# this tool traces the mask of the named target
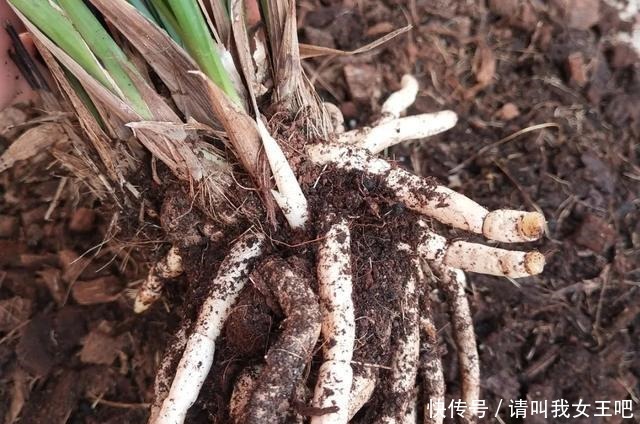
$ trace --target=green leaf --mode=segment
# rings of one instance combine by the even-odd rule
[[[69,19],[59,7],[53,5],[47,0],[8,0],[14,6],[45,34],[69,55],[91,75],[99,81],[106,87],[114,91],[115,87],[106,72],[88,46],[84,41]]]
[[[129,72],[139,73],[124,53],[82,0],[57,0],[73,24],[92,51],[99,58],[119,89],[123,97],[135,111],[145,119],[151,119],[152,115],[146,103],[130,77]]]
[[[187,50],[201,68],[203,72],[231,98],[235,102],[239,104],[240,99],[236,91],[226,70],[223,66],[214,41],[196,0],[167,0],[179,25],[185,46]]]

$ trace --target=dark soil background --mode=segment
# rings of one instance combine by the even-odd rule
[[[594,417],[596,400],[613,401],[632,400],[637,421],[640,392],[640,182],[640,60],[629,46],[616,42],[615,34],[630,29],[613,8],[596,0],[382,1],[351,1],[299,2],[299,20],[301,41],[350,51],[392,30],[410,24],[414,29],[374,51],[356,56],[309,61],[304,66],[324,98],[339,105],[350,128],[374,120],[382,100],[399,85],[401,74],[409,72],[420,78],[421,92],[410,113],[453,109],[461,116],[457,126],[445,134],[389,152],[391,158],[423,175],[430,175],[491,208],[540,209],[548,219],[548,234],[537,246],[549,260],[543,276],[516,281],[468,274],[470,298],[481,357],[482,394],[493,416],[501,403],[499,422],[543,423],[547,422],[620,423],[622,417]],[[155,370],[167,339],[180,323],[167,317],[167,305],[157,305],[143,317],[133,315],[131,290],[147,269],[138,252],[162,248],[150,234],[160,235],[156,228],[141,228],[136,243],[112,238],[117,229],[84,187],[65,177],[45,154],[35,164],[24,164],[0,175],[0,418],[4,423],[140,423],[146,420]],[[527,414],[526,418],[510,419],[509,403],[518,399],[590,403],[589,418],[555,419]],[[438,317],[449,397],[457,399],[458,389],[455,353],[446,319]],[[12,108],[0,113],[0,148],[4,148],[26,127],[8,128],[35,117],[34,108]],[[207,401],[196,404],[206,418]],[[469,237],[443,228],[451,237]]]

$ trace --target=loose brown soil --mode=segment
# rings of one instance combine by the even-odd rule
[[[423,2],[303,2],[298,9],[302,41],[343,49],[354,49],[390,30],[411,23],[414,29],[376,51],[359,56],[311,61],[305,66],[324,98],[340,106],[350,128],[375,120],[381,100],[397,87],[401,74],[411,72],[419,78],[422,90],[411,114],[451,108],[461,116],[458,125],[446,134],[390,151],[392,160],[422,175],[432,176],[490,208],[541,209],[548,219],[549,233],[537,246],[549,261],[544,275],[516,282],[469,274],[469,295],[481,357],[482,393],[492,416],[500,403],[503,422],[567,422],[535,416],[515,420],[508,417],[510,399],[583,401],[637,399],[640,395],[640,288],[640,165],[637,141],[640,136],[640,60],[627,46],[612,42],[614,33],[628,28],[605,3],[551,0],[546,2],[504,0],[448,2],[430,0]],[[147,196],[163,221],[147,213],[120,224],[120,233],[111,224],[111,215],[80,185],[69,180],[56,199],[63,172],[44,155],[34,165],[24,164],[0,176],[0,403],[2,422],[143,423],[153,394],[153,378],[162,354],[183,319],[194,318],[227,245],[243,231],[239,228],[213,243],[187,200],[163,208],[155,186]],[[395,339],[402,333],[402,321],[398,316],[402,278],[409,266],[389,248],[413,233],[411,215],[392,200],[375,179],[338,175],[329,168],[318,181],[304,181],[314,215],[323,216],[332,208],[349,211],[353,241],[357,335],[355,360],[376,366],[384,383]],[[268,345],[280,335],[282,314],[276,300],[258,286],[245,289],[224,330],[212,372],[189,416],[189,422],[227,422],[226,406],[236,377],[247,366],[262,363]],[[142,316],[133,315],[130,292],[152,261],[168,249],[163,230],[173,225],[170,235],[186,249],[186,275],[170,285],[164,299]],[[460,399],[455,353],[443,295],[430,286],[447,385],[447,399]],[[272,234],[274,250],[284,257],[301,256],[296,268],[310,267],[316,246],[302,235]],[[355,421],[369,423],[383,400],[379,391]],[[298,413],[310,415],[308,387],[297,392]],[[578,423],[619,423],[618,419],[591,417],[569,420]],[[28,109],[10,111],[19,123],[36,113]],[[3,149],[21,130],[2,130]],[[468,234],[437,226],[442,235],[470,238]],[[318,362],[306,370],[312,387]],[[0,128],[11,119],[5,111]],[[58,206],[46,213],[54,198]],[[305,270],[314,285],[313,270]]]

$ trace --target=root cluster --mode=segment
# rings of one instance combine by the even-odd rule
[[[268,154],[278,187],[276,198],[290,229],[268,234],[247,217],[236,219],[244,234],[230,241],[221,236],[226,232],[208,221],[200,237],[222,249],[229,241],[231,246],[213,278],[194,324],[183,329],[185,334],[176,345],[181,357],[172,377],[166,359],[159,374],[151,423],[182,423],[203,387],[215,358],[216,343],[242,289],[253,286],[263,294],[279,323],[270,338],[264,357],[237,374],[225,416],[238,423],[310,422],[314,424],[345,423],[361,418],[367,422],[391,423],[442,422],[427,405],[444,401],[445,387],[431,296],[434,291],[443,292],[451,320],[460,373],[461,401],[472,406],[480,397],[480,369],[471,312],[465,295],[465,271],[517,278],[541,273],[545,257],[537,252],[513,251],[465,241],[450,241],[435,232],[432,220],[503,243],[530,242],[543,236],[544,219],[539,213],[510,210],[489,211],[465,196],[412,174],[374,154],[395,143],[443,131],[455,124],[456,116],[451,111],[400,119],[400,114],[415,98],[414,79],[406,77],[401,90],[390,97],[376,126],[342,134],[338,126],[334,139],[306,142],[305,154],[294,175],[283,154]],[[189,273],[190,256],[202,249],[192,236],[182,239],[177,234],[173,248],[151,270],[136,299],[136,310],[142,312],[161,296],[163,284],[183,273]],[[266,146],[278,147],[278,142],[262,126]],[[463,420],[471,424],[478,419],[468,407]],[[380,266],[388,268],[383,273],[375,270]]]

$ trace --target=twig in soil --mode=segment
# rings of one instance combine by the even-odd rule
[[[420,270],[421,265],[418,258],[413,258],[411,262],[411,270],[404,284],[404,290],[402,298],[402,328],[393,354],[391,375],[382,409],[382,413],[377,422],[386,424],[410,422],[406,418],[407,414],[411,409],[411,404],[415,399],[414,394],[418,369],[420,340],[419,335],[419,321],[418,298],[416,283]],[[402,245],[398,251],[406,253],[409,247]]]
[[[164,401],[155,424],[170,424],[183,423],[188,410],[195,401],[212,365],[215,348],[215,342],[221,331],[223,325],[240,291],[245,285],[248,279],[249,268],[253,261],[263,253],[265,236],[250,233],[243,236],[232,246],[229,253],[220,266],[216,277],[212,283],[211,291],[202,308],[194,329],[189,337],[182,357],[178,365],[168,396]]]
[[[141,313],[145,311],[160,298],[164,286],[167,280],[176,278],[183,273],[182,257],[180,255],[176,246],[172,246],[165,257],[159,261],[150,269],[147,277],[143,282],[136,295],[134,309],[134,313]]]
[[[50,203],[44,217],[45,221],[49,221],[53,213],[58,205],[61,195],[65,187],[69,177],[62,177],[60,180],[53,198]]]
[[[480,397],[480,375],[479,358],[471,314],[468,301],[465,292],[465,276],[461,270],[445,266],[436,266],[436,272],[440,273],[439,287],[447,295],[453,329],[453,334],[456,346],[461,380],[461,399],[467,405],[477,404]],[[471,424],[477,422],[477,417],[471,408],[466,408],[464,414],[465,424]]]
[[[544,267],[545,261],[545,256],[536,251],[527,252],[506,250],[469,242],[461,241],[450,242],[445,238],[431,231],[430,231],[423,222],[417,251],[424,259],[441,262],[443,265],[477,273],[516,278],[532,276],[541,273]]]
[[[93,403],[91,407],[95,408],[95,406],[99,404],[115,408],[128,409],[149,409],[149,403],[131,403],[112,401],[106,400],[99,397],[92,397],[91,399]]]
[[[480,148],[477,152],[469,156],[462,162],[450,170],[448,174],[456,174],[461,170],[488,151],[493,148],[513,140],[526,133],[551,127],[560,128],[558,124],[550,122],[546,123],[534,125],[522,129],[500,140]]]
[[[309,283],[282,259],[270,258],[257,267],[254,277],[263,279],[276,297],[285,315],[284,330],[275,343],[270,348],[265,359],[266,364],[261,371],[245,413],[245,423],[254,424],[284,422],[289,413],[289,401],[295,388],[299,383],[306,365],[312,356],[314,347],[320,334],[321,324],[321,316],[317,298],[311,289]]]
[[[600,275],[603,275],[603,281],[599,296],[595,317],[595,321],[592,328],[592,333],[595,337],[600,347],[603,343],[603,338],[601,332],[601,321],[603,305],[604,301],[604,297],[608,287],[611,279],[610,265],[606,265]]]
[[[476,233],[497,241],[508,242],[532,241],[537,239],[544,233],[544,217],[536,212],[524,212],[508,210],[498,210],[490,212],[469,198],[443,186],[435,185],[428,180],[414,175],[407,171],[393,166],[384,159],[373,158],[365,150],[336,145],[316,144],[307,147],[310,160],[318,165],[331,164],[348,171],[359,171],[383,177],[383,182],[395,196],[397,200],[416,212],[432,217],[445,224]]]
[[[352,359],[355,337],[355,322],[352,298],[352,282],[349,226],[344,218],[337,219],[331,214],[325,222],[332,223],[319,249],[317,269],[320,301],[322,313],[322,334],[326,341],[324,353],[324,361],[320,368],[314,393],[313,406],[317,408],[338,407],[337,411],[311,418],[311,424],[333,424],[346,423],[348,419],[348,405],[353,373],[350,363]]]

